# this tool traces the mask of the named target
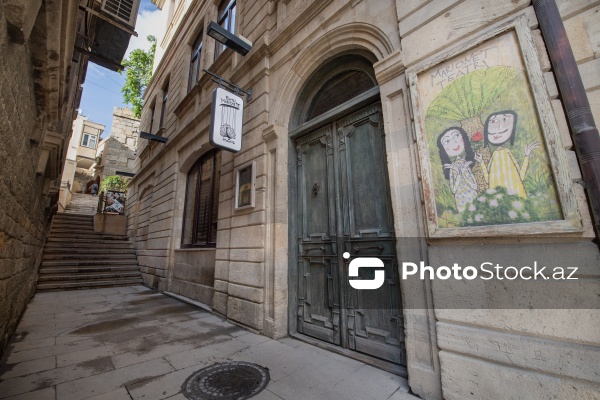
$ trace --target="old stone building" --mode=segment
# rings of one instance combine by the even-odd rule
[[[146,92],[140,129],[169,139],[164,143],[139,139],[134,177],[128,190],[129,235],[133,238],[146,285],[196,301],[235,322],[273,338],[291,335],[409,377],[411,390],[424,398],[593,398],[600,397],[598,311],[591,306],[597,299],[599,254],[581,174],[540,22],[530,0],[405,1],[154,0],[164,15],[165,32],[158,37],[154,76]],[[506,305],[530,290],[528,286],[472,287],[454,291],[433,280],[399,280],[399,269],[404,260],[439,266],[451,264],[476,265],[483,260],[524,266],[534,263],[579,267],[582,285],[565,289],[571,305],[534,307]],[[597,30],[600,1],[565,0],[557,2],[596,121],[600,120],[600,34]],[[204,68],[252,92],[245,100],[242,150],[237,153],[217,150],[208,142],[213,90],[217,85]],[[380,291],[358,292],[349,287],[347,254],[381,258],[388,282]],[[211,20],[254,43],[246,57],[224,47],[206,33]],[[444,133],[429,148],[428,131],[452,119],[457,146],[447,162],[440,161],[447,138]],[[474,213],[481,201],[498,208],[503,196],[512,201],[505,222],[485,224],[486,215]],[[520,136],[542,125],[537,141],[513,143],[515,125]],[[502,162],[515,164],[501,185],[493,168]],[[470,73],[485,67],[492,74],[492,62],[500,73],[482,90],[486,77]],[[456,103],[461,99],[471,107],[458,117],[445,117]],[[473,177],[474,187],[459,189],[455,172]],[[512,109],[528,98],[537,110],[517,115]],[[496,134],[491,128],[497,114],[512,124]],[[467,164],[459,154],[469,140],[474,149]],[[510,147],[492,146],[507,132],[512,132]],[[462,76],[469,76],[467,96],[454,84]],[[554,192],[541,193],[548,176],[557,182]],[[423,110],[435,97],[439,119]],[[524,97],[510,93],[530,87]],[[510,79],[511,91],[497,85]],[[442,193],[449,202],[442,208]]]
[[[61,212],[69,205],[72,193],[85,193],[89,182],[95,180],[95,176],[91,167],[95,162],[97,149],[104,126],[89,120],[84,115],[78,115],[74,122],[62,174],[58,205],[58,211]]]
[[[119,67],[135,25],[139,2],[135,0],[129,10],[106,10],[101,1],[73,0],[58,1],[46,0],[1,0],[0,5],[0,108],[2,123],[0,130],[0,275],[0,353],[4,349],[35,289],[42,252],[50,220],[57,207],[61,177],[72,125],[80,100],[88,61],[92,61],[116,71]]]
[[[113,118],[109,136],[102,140],[98,146],[97,161],[92,167],[97,177],[101,179],[106,176],[116,175],[117,171],[129,173],[133,173],[135,154],[139,133],[139,120],[135,118],[131,110],[127,108],[114,107]]]

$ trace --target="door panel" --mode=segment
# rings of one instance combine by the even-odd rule
[[[387,175],[385,146],[382,127],[380,129],[380,111],[379,106],[374,106],[350,116],[338,123],[339,152],[341,161],[342,197],[344,201],[344,216],[349,216],[344,221],[344,234],[354,237],[361,237],[363,232],[367,234],[375,233],[379,236],[391,236],[391,228],[392,224]]]
[[[303,137],[297,141],[298,215],[299,228],[298,237],[298,269],[299,273],[298,304],[298,328],[299,332],[336,344],[340,344],[339,319],[339,294],[338,263],[336,254],[334,185],[333,172],[333,154],[329,150],[332,138],[330,128],[324,128]]]
[[[296,143],[298,159],[298,232],[299,332],[366,354],[401,364],[405,364],[403,327],[392,215],[388,182],[384,135],[382,126],[380,104],[375,104],[299,139]],[[357,257],[378,257],[384,262],[385,282],[381,288],[374,290],[356,290],[350,286],[347,274],[350,260]],[[371,269],[360,268],[360,278],[372,279],[375,271]],[[349,252],[352,258],[348,260],[343,259],[342,252]]]

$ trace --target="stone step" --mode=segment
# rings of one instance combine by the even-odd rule
[[[84,255],[92,253],[109,254],[118,254],[135,252],[134,247],[125,243],[116,243],[118,244],[102,245],[96,245],[92,246],[88,245],[75,246],[71,245],[59,246],[50,246],[46,245],[44,248],[44,254],[75,254]]]
[[[71,233],[75,234],[79,233],[86,234],[97,234],[95,233],[102,234],[99,232],[94,232],[93,227],[94,226],[84,227],[77,226],[65,227],[55,227],[53,226],[50,231],[50,237],[54,234]]]
[[[113,235],[101,233],[91,232],[55,232],[50,235],[49,239],[57,239],[59,238],[72,240],[79,239],[92,239],[101,240],[105,239],[114,240],[128,240],[128,237],[125,235]]]
[[[79,252],[84,253],[88,251],[97,252],[104,252],[108,249],[113,250],[134,250],[133,244],[128,242],[122,241],[123,242],[114,241],[107,243],[102,241],[98,243],[57,242],[47,242],[44,248],[44,252],[54,253],[59,251],[70,252]]]
[[[113,266],[109,265],[95,266],[84,266],[48,267],[40,268],[39,272],[40,276],[46,274],[72,274],[85,273],[100,272],[104,273],[119,272],[139,272],[139,266],[132,264],[130,265],[125,265]]]
[[[68,266],[98,266],[99,264],[110,265],[130,265],[135,263],[135,257],[123,259],[111,259],[104,262],[101,260],[96,259],[92,260],[83,260],[79,259],[73,260],[56,260],[42,261],[41,268],[57,266],[59,267]]]
[[[93,218],[88,219],[90,220],[71,220],[61,219],[57,220],[57,219],[53,220],[52,226],[65,226],[70,227],[68,226],[85,227],[93,227]]]
[[[140,274],[139,271],[123,271],[101,272],[88,272],[73,274],[52,273],[41,274],[38,279],[38,282],[50,282],[57,281],[72,282],[84,280],[92,281],[97,280],[109,280],[125,278],[139,278]]]
[[[64,290],[73,290],[93,288],[104,287],[129,286],[138,285],[144,282],[141,278],[133,278],[129,279],[100,280],[96,281],[83,281],[69,282],[65,281],[51,282],[43,282],[37,285],[37,292]]]
[[[93,215],[85,214],[67,213],[61,212],[63,213],[59,213],[55,214],[54,219],[65,220],[91,220],[93,219]]]
[[[53,225],[50,230],[50,236],[54,233],[69,233],[67,232],[76,233],[95,233],[93,227],[93,225],[85,226],[68,225],[62,226],[57,226]]]
[[[72,214],[56,213],[53,219],[55,221],[71,221],[82,222],[93,221],[93,215],[83,214],[82,215]]]
[[[129,246],[133,246],[133,243],[128,240],[122,239],[84,239],[62,238],[50,238],[46,240],[46,247],[50,247],[54,248],[59,247],[100,247],[104,249],[115,247],[115,248],[119,248]]]
[[[60,260],[70,261],[73,260],[101,260],[105,261],[110,260],[117,260],[136,259],[136,255],[135,251],[131,250],[127,252],[115,253],[109,251],[94,253],[83,254],[71,253],[58,253],[50,254],[44,253],[41,259],[45,261]]]

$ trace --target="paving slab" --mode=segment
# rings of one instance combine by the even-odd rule
[[[142,286],[38,293],[29,304],[27,310],[0,363],[0,399],[67,400],[186,399],[181,391],[182,384],[191,374],[216,362],[244,361],[258,364],[269,369],[271,379],[265,390],[253,398],[259,400],[301,399],[416,400],[410,395],[407,380],[352,359],[292,338],[276,340],[246,330],[217,315],[196,308]]]

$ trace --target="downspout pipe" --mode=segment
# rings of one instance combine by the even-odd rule
[[[596,235],[600,235],[600,136],[593,117],[585,89],[555,0],[533,0],[533,5],[552,65],[554,73],[565,110],[578,159],[591,208]]]

